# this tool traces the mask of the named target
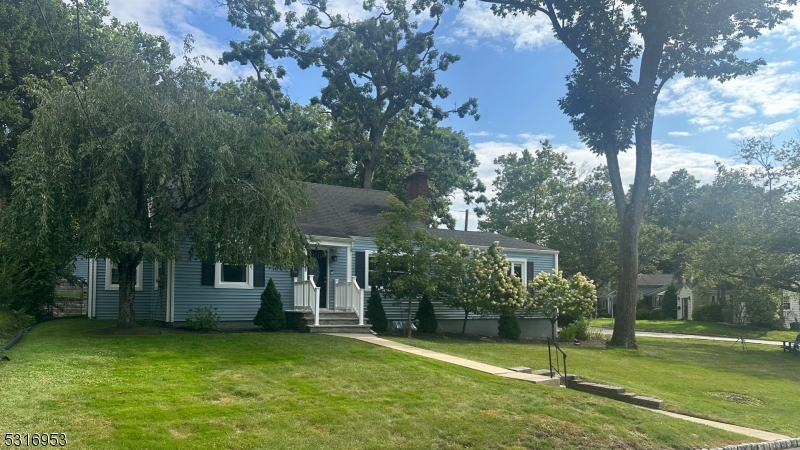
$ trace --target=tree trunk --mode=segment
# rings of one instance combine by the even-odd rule
[[[619,256],[620,270],[618,282],[617,307],[615,311],[614,331],[609,345],[613,347],[631,348],[638,349],[635,333],[636,307],[638,296],[637,290],[638,266],[638,242],[640,228],[647,200],[651,175],[652,155],[652,135],[655,106],[655,100],[651,99],[648,103],[648,108],[636,129],[636,166],[634,182],[631,192],[631,200],[624,209],[620,218],[620,252]]]
[[[467,310],[465,310],[465,315],[462,327],[462,335],[465,335],[465,331],[468,317],[469,311]]]
[[[385,125],[383,129],[373,128],[370,132],[370,154],[369,159],[365,165],[362,189],[372,189],[375,173],[380,157],[380,148],[385,129]]]
[[[119,328],[132,328],[136,326],[135,319],[135,290],[138,261],[131,258],[122,258],[118,264],[119,278],[119,308],[117,326]]]

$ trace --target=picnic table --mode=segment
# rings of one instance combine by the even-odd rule
[[[782,346],[783,351],[792,353],[796,355],[800,356],[800,333],[794,341],[783,341]]]

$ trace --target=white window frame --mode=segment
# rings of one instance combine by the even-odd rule
[[[365,250],[365,266],[364,271],[365,269],[364,279],[365,285],[363,288],[367,291],[371,291],[371,286],[369,281],[370,263],[371,256],[374,252],[370,250]]]
[[[511,274],[517,275],[514,273],[514,265],[519,263],[522,267],[521,273],[522,275],[521,280],[526,289],[528,285],[527,274],[527,259],[508,259],[510,266]]]
[[[223,263],[219,262],[215,262],[215,276],[214,287],[218,289],[228,289],[253,290],[253,265],[247,265],[246,274],[246,282],[226,282],[222,281],[222,269]]]
[[[106,258],[105,275],[105,290],[119,290],[119,284],[112,284],[112,268],[113,262],[108,258]],[[143,261],[136,267],[136,278],[135,291],[143,291]]]

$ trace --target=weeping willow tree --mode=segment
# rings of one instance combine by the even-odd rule
[[[299,266],[305,255],[305,241],[294,220],[307,200],[301,185],[294,181],[290,156],[282,132],[248,118],[246,114],[228,112],[223,92],[211,90],[208,76],[191,61],[176,69],[150,61],[133,47],[99,68],[77,90],[64,82],[39,93],[41,103],[11,165],[14,189],[7,226],[23,242],[61,254],[68,252],[92,257],[107,257],[119,268],[119,327],[134,327],[136,268],[141,261],[178,258],[178,243],[185,238],[194,243],[190,253],[204,258],[211,247],[216,258],[232,264],[262,263],[280,268]]]

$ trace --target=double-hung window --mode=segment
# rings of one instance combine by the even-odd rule
[[[105,290],[119,290],[119,286],[120,280],[119,275],[119,270],[116,264],[112,262],[109,258],[106,258]],[[136,277],[135,290],[140,291],[142,290],[143,282],[143,262],[140,262],[136,269]]]

